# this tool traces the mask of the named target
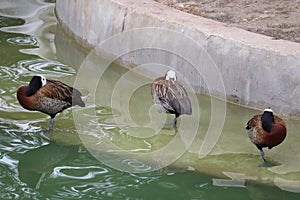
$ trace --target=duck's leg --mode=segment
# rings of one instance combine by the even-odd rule
[[[260,154],[264,162],[266,162],[265,155],[263,149],[260,149]]]
[[[50,122],[49,132],[52,132],[54,123],[54,118],[51,117]]]
[[[176,112],[175,117],[173,120],[173,127],[176,127],[178,116],[179,118],[179,113],[178,115]]]
[[[172,122],[173,126],[174,127],[175,127],[177,123],[177,118],[176,116],[173,120],[173,124]]]

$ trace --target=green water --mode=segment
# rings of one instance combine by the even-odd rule
[[[91,73],[83,82],[86,87],[79,88],[87,105],[84,109],[76,108],[67,110],[56,117],[53,134],[48,134],[49,117],[43,114],[24,110],[16,101],[16,90],[21,85],[27,84],[31,76],[41,74],[70,84],[74,83],[87,55],[88,51],[81,48],[58,27],[53,13],[54,5],[51,1],[26,0],[12,1],[7,0],[0,3],[0,50],[1,54],[0,67],[1,84],[0,89],[0,199],[231,199],[298,199],[300,191],[300,168],[298,124],[297,120],[286,120],[288,127],[288,136],[282,145],[271,150],[266,150],[266,155],[272,166],[263,166],[258,152],[248,139],[244,127],[248,119],[258,112],[226,103],[226,120],[220,136],[211,140],[204,140],[212,114],[210,109],[212,104],[222,109],[223,103],[205,96],[192,96],[194,112],[193,116],[180,118],[178,130],[159,129],[155,134],[152,128],[161,121],[166,120],[166,124],[171,121],[171,117],[165,119],[166,115],[156,113],[149,93],[151,80],[137,73],[130,73],[124,68],[114,64],[105,69],[99,83],[87,80],[101,68],[103,61],[99,58],[90,58],[86,70]],[[130,93],[129,86],[136,87],[128,99],[126,94]],[[204,141],[208,141],[208,147],[200,148]],[[124,104],[130,114],[123,112]],[[88,87],[95,88],[93,95]],[[214,128],[218,125],[218,121],[213,124]],[[211,136],[219,136],[213,132]]]

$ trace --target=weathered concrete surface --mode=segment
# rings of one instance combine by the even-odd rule
[[[291,117],[300,117],[300,44],[281,40],[273,40],[269,37],[252,33],[217,22],[211,20],[181,12],[149,0],[75,0],[56,0],[56,13],[59,20],[69,33],[73,34],[81,44],[92,48],[102,43],[109,42],[100,48],[103,52],[116,57],[120,56],[121,61],[129,63],[133,66],[152,62],[172,66],[186,78],[197,91],[211,94],[222,98],[225,94],[228,101],[251,107],[262,109],[270,105],[275,111]],[[154,28],[139,30],[146,27],[155,27]],[[216,67],[217,71],[211,70]]]

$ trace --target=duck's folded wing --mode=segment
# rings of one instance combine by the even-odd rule
[[[45,96],[49,98],[63,100],[61,101],[65,101],[71,104],[71,105],[75,105],[84,106],[84,104],[82,100],[81,99],[81,94],[78,90],[67,85],[59,81],[53,80],[48,80],[47,78],[47,84],[39,90],[40,93]]]
[[[246,129],[248,130],[254,127],[261,127],[261,115],[256,115],[248,121],[246,125]]]
[[[173,81],[168,81],[161,79],[158,80],[153,82],[152,87],[152,93],[154,97],[158,97],[154,100],[159,100],[160,102],[167,111],[171,113],[186,114],[190,114],[192,113],[191,102],[185,89],[182,85],[177,82]]]
[[[189,98],[188,94],[184,87],[181,84],[177,83],[173,83],[175,84],[170,84],[169,89],[167,93],[168,98],[170,99],[170,103],[175,110],[180,114],[192,114],[192,109],[191,102]]]

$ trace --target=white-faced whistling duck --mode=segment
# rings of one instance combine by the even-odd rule
[[[80,105],[78,106],[84,107],[85,105],[81,98],[81,94],[78,90],[71,87],[59,81],[47,79],[43,76],[34,76],[30,81],[29,85],[20,87],[17,92],[17,98],[22,107],[29,110],[35,111],[39,111],[43,113],[47,114],[51,117],[50,124],[50,131],[52,130],[56,114],[61,112],[66,109],[75,105]]]
[[[173,121],[173,127],[175,127],[177,122],[177,119],[179,116],[184,114],[191,115],[192,113],[191,101],[190,100],[187,92],[183,86],[177,81],[176,73],[172,70],[168,70],[164,77],[160,77],[154,80],[151,87],[151,94],[159,112],[165,112],[171,114],[175,114],[175,117]]]
[[[264,110],[263,114],[257,115],[256,115],[251,119],[248,122],[246,128],[248,131],[248,135],[253,144],[257,145],[256,146],[260,151],[261,156],[264,161],[266,161],[264,155],[264,153],[263,148],[267,147],[270,149],[280,144],[285,138],[287,133],[287,129],[285,124],[283,120],[277,116],[273,115],[273,111],[269,108]]]

